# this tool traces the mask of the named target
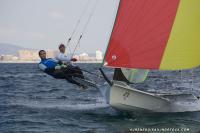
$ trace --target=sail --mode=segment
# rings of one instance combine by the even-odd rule
[[[149,70],[141,69],[133,69],[119,68],[115,68],[114,73],[113,80],[122,81],[129,83],[140,83],[144,81],[147,77]]]
[[[130,83],[140,83],[144,81],[147,77],[149,70],[141,69],[129,69],[123,68],[121,69],[123,74]]]
[[[122,72],[121,68],[115,68],[114,71],[113,80],[127,82],[125,83],[129,83],[129,81]]]
[[[176,70],[187,69],[199,66],[200,64],[200,20],[200,0],[121,0],[118,10],[117,16],[115,22],[106,53],[104,60],[104,66],[112,67],[117,68],[129,68],[148,69],[171,70]]]

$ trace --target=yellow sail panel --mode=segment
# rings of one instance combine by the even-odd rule
[[[165,69],[172,70],[183,69],[187,69],[199,66],[200,64],[200,0],[181,0],[180,3],[173,27],[168,42],[167,46],[164,53],[160,67],[160,69],[167,70]]]

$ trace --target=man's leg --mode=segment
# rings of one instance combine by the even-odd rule
[[[65,75],[63,71],[64,70],[59,69],[61,70],[55,70],[53,74],[52,72],[52,76],[55,78],[60,79],[65,79]]]
[[[71,72],[73,71],[67,68],[69,67],[61,69],[63,72],[62,72],[64,76],[65,79],[69,82],[73,84],[75,84],[82,87],[82,85],[74,80],[73,79],[72,77],[76,74],[73,72]]]
[[[69,71],[70,69],[72,73],[76,75],[74,76],[84,79],[84,76],[81,70],[78,66],[69,66]]]
[[[71,76],[66,76],[65,79],[69,82],[73,84],[75,84],[79,86],[83,86],[82,85],[74,80],[73,80]]]

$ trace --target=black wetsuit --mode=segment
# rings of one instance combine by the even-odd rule
[[[84,79],[83,73],[82,73],[81,69],[77,66],[68,65],[67,67],[61,67],[61,69],[55,69],[56,66],[59,65],[61,66],[62,64],[62,62],[54,60],[50,58],[46,59],[43,59],[39,64],[39,68],[49,75],[53,76],[55,78],[61,79],[65,79],[71,83],[75,84],[79,86],[83,86],[82,85],[74,80],[73,81],[73,77],[78,77]]]
[[[73,77],[78,77],[84,79],[83,73],[82,73],[81,69],[77,66],[68,65],[66,68],[61,68],[61,69],[57,71],[56,69],[51,75],[55,78],[65,79],[71,83],[76,84],[80,86],[82,85],[80,84],[74,80],[73,81]]]

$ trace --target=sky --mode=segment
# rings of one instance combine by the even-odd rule
[[[67,44],[67,40],[72,34],[75,29],[75,34],[73,35],[72,40],[70,44],[71,50],[75,47],[82,32],[83,32],[83,36],[78,47],[76,52],[82,52],[93,53],[97,50],[105,51],[108,43],[113,26],[119,2],[119,0],[0,0],[0,43],[8,43],[17,45],[25,48],[42,49],[52,49],[56,50],[59,44],[62,43]],[[87,20],[89,20],[88,26],[86,26]],[[88,16],[92,16],[90,20]],[[85,31],[84,29],[85,25],[86,27]]]

